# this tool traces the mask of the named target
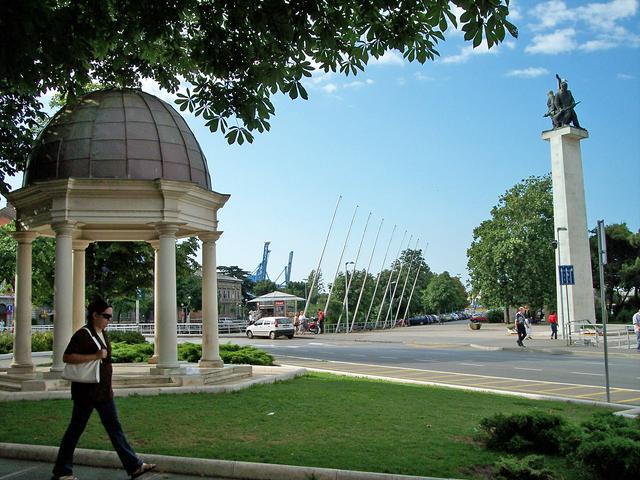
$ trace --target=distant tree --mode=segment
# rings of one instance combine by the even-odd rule
[[[394,298],[394,318],[397,311],[398,313],[398,302],[400,302],[399,318],[403,316],[415,281],[415,287],[413,296],[411,298],[411,305],[407,313],[407,318],[423,311],[423,304],[420,293],[428,286],[434,275],[424,259],[421,249],[406,249],[402,253],[398,262],[394,262],[393,266],[396,270],[396,277],[393,278],[399,282],[396,294]],[[403,267],[398,279],[399,265]],[[419,271],[418,277],[416,281],[416,274]],[[401,294],[403,289],[405,290],[404,295]]]
[[[607,303],[607,308],[609,312],[613,311],[614,317],[625,306],[631,295],[633,295],[634,302],[633,306],[640,305],[638,298],[640,294],[640,232],[635,234],[629,230],[626,223],[605,225],[606,235],[607,261],[605,268],[605,296]],[[597,239],[595,233],[590,239],[594,285],[600,289],[599,267]]]
[[[537,309],[547,305],[553,307],[555,303],[555,270],[554,251],[550,243],[554,239],[553,220],[553,206],[550,175],[542,177],[529,177],[513,187],[500,197],[497,205],[491,209],[491,219],[482,222],[473,232],[473,241],[467,252],[469,269],[473,293],[481,298],[483,304],[489,307],[509,306],[525,304]]]
[[[458,277],[451,277],[449,273],[446,271],[438,275],[435,275],[427,287],[422,292],[422,299],[424,307],[426,311],[440,313],[458,311],[464,309],[467,304],[467,293],[462,283]]]
[[[0,27],[6,47],[0,50],[0,191],[9,189],[3,178],[22,169],[31,148],[38,122],[43,115],[39,97],[49,90],[56,90],[70,101],[82,94],[86,85],[95,82],[110,86],[139,87],[143,78],[152,78],[169,92],[176,92],[183,78],[194,86],[179,96],[180,108],[203,117],[211,131],[221,130],[229,143],[253,141],[252,132],[270,130],[270,117],[276,112],[270,97],[279,91],[292,99],[308,97],[301,81],[316,69],[356,75],[373,58],[380,58],[388,49],[397,49],[408,60],[423,63],[439,54],[435,47],[451,24],[461,27],[465,40],[478,47],[485,38],[488,48],[504,40],[507,32],[517,37],[517,29],[507,20],[509,0],[476,1],[456,0],[452,2],[335,0],[331,2],[314,2],[275,0],[267,2],[244,2],[221,0],[157,0],[150,2],[75,0],[23,0],[0,2]]]
[[[272,281],[267,279],[260,281],[256,282],[254,286],[253,293],[256,297],[264,295],[268,293],[271,293],[277,290],[277,285]]]

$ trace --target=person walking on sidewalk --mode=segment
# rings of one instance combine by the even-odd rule
[[[113,397],[111,346],[106,328],[112,316],[112,308],[103,299],[97,298],[88,306],[87,324],[73,335],[63,355],[63,362],[73,364],[78,364],[95,360],[102,360],[100,366],[100,383],[71,383],[71,392],[73,407],[70,423],[62,439],[54,467],[52,480],[78,480],[73,474],[73,457],[76,446],[94,409],[98,412],[101,421],[125,469],[132,480],[154,469],[157,465],[144,463],[136,454],[126,438],[119,421]]]
[[[550,324],[551,328],[551,339],[557,339],[558,323],[557,315],[555,311],[552,311],[548,318],[548,323]]]
[[[518,337],[517,341],[517,345],[524,347],[523,341],[527,335],[525,324],[525,308],[521,306],[515,316],[515,325]]]
[[[637,348],[639,352],[640,350],[640,308],[637,313],[634,314],[632,318],[633,320],[634,331],[635,331],[637,338]]]

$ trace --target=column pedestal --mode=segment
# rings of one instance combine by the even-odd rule
[[[32,359],[31,347],[32,297],[32,243],[38,234],[34,232],[18,231],[12,235],[18,242],[16,254],[16,291],[13,359],[8,374],[28,374],[33,373],[35,369]]]
[[[218,300],[217,277],[216,246],[217,239],[221,236],[222,232],[210,232],[212,233],[200,235],[202,242],[202,256],[203,268],[202,291],[202,356],[199,362],[199,367],[204,368],[222,368],[224,364],[219,354],[218,321]]]
[[[573,265],[576,284],[561,288],[558,269],[556,264],[556,283],[558,314],[560,330],[569,332],[567,322],[596,322],[590,250],[589,245],[580,140],[588,138],[588,131],[570,126],[566,126],[541,133],[543,139],[550,142],[551,156],[555,232],[559,253],[556,257],[556,261],[563,265]]]

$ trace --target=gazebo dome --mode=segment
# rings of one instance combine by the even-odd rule
[[[212,187],[205,157],[194,135],[180,114],[167,103],[152,95],[136,89],[111,89],[88,93],[72,105],[62,108],[45,127],[29,160],[25,171],[23,187],[42,181],[76,178],[81,179],[127,179],[146,180],[159,179],[192,182],[210,191]]]

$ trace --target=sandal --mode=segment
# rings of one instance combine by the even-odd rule
[[[142,463],[138,469],[132,473],[131,474],[130,478],[133,479],[137,478],[146,473],[156,468],[156,464],[152,464]]]
[[[74,475],[64,475],[66,476],[54,477],[54,480],[79,480],[77,476],[76,478]]]

